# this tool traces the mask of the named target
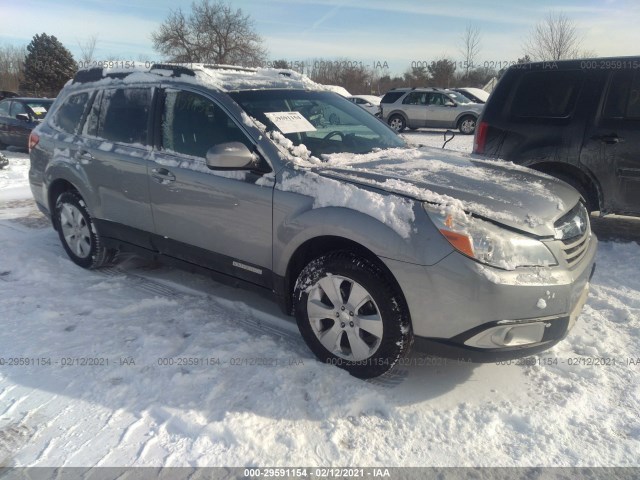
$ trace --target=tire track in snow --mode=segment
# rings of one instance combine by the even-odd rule
[[[123,279],[134,288],[139,291],[159,297],[187,304],[192,304],[194,300],[204,301],[211,307],[229,314],[233,320],[233,327],[240,327],[252,336],[268,335],[284,342],[291,352],[303,355],[305,359],[316,361],[315,357],[309,352],[294,324],[285,318],[278,317],[268,312],[264,312],[254,308],[251,305],[206,292],[201,292],[187,286],[182,286],[170,280],[160,280],[149,277],[153,274],[154,269],[145,269],[144,265],[131,270],[117,264],[92,271],[81,271],[86,274],[101,276],[111,279]],[[400,367],[378,378],[365,380],[368,384],[387,389],[392,389],[398,387],[408,378],[410,370]],[[52,230],[51,242],[46,242],[43,249],[61,259],[68,259]],[[11,225],[10,229],[25,235],[33,234],[33,230],[27,227]],[[240,305],[240,315],[236,314]],[[7,223],[0,220],[0,225]],[[215,286],[224,287],[221,283]]]

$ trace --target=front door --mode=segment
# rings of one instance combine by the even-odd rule
[[[206,152],[214,145],[230,142],[241,142],[253,151],[255,147],[243,130],[221,107],[208,97],[186,90],[166,89],[162,103],[160,129],[161,146],[155,153],[150,168],[150,193],[156,233],[159,237],[161,251],[168,255],[264,286],[271,286],[272,250],[272,211],[273,179],[250,171],[212,171],[205,165]]]

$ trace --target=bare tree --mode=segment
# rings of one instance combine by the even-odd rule
[[[95,60],[94,55],[98,37],[99,35],[95,34],[90,36],[87,40],[83,41],[77,41],[80,52],[79,61],[83,64],[89,65],[88,64]]]
[[[234,10],[231,5],[221,0],[200,0],[200,3],[192,3],[190,12],[188,16],[180,9],[170,12],[169,16],[151,36],[156,50],[173,62],[195,62],[225,64],[235,64],[243,66],[258,66],[265,63],[267,50],[263,47],[263,39],[255,30],[250,16],[243,13],[241,9]]]
[[[464,76],[463,78],[468,76],[470,71],[475,68],[475,63],[480,51],[481,39],[481,32],[478,26],[471,24],[467,24],[464,32],[460,39],[461,45],[459,50],[462,56],[463,62]]]
[[[24,75],[24,64],[27,53],[26,45],[19,46],[9,45],[0,46],[0,90],[7,90],[17,92]]]
[[[537,24],[530,33],[523,46],[524,53],[534,59],[544,61],[554,61],[579,57],[581,40],[574,21],[570,19],[562,12],[550,12],[545,18]]]

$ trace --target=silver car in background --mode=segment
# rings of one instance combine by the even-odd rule
[[[437,149],[408,147],[390,128],[359,107],[292,71],[231,67],[158,65],[130,70],[80,70],[62,91],[45,120],[30,136],[30,184],[36,203],[51,221],[69,258],[84,269],[109,265],[117,251],[130,251],[201,270],[217,279],[272,293],[287,314],[294,314],[303,339],[320,361],[338,366],[363,379],[383,375],[402,363],[414,346],[430,354],[477,361],[490,361],[525,356],[548,348],[568,334],[586,300],[597,244],[579,194],[565,183],[531,170],[497,161],[483,161]],[[346,122],[327,125],[313,122],[314,115],[330,109],[339,112]]]
[[[482,104],[474,103],[462,94],[451,90],[432,88],[397,88],[386,93],[381,102],[382,117],[395,132],[403,132],[405,128],[414,129],[425,127],[430,128],[438,128],[457,129],[464,134],[474,134],[477,121],[483,108]]]

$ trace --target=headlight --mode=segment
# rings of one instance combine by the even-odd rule
[[[545,266],[558,265],[555,257],[543,243],[535,239],[508,230],[455,209],[426,204],[422,204],[431,219],[442,234],[457,251],[480,262],[496,267],[508,270],[526,266]]]

